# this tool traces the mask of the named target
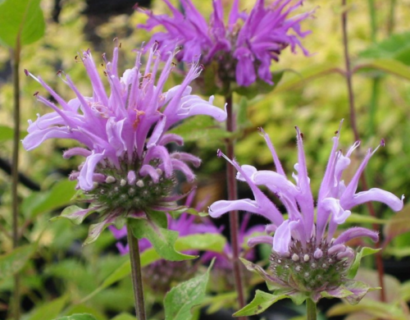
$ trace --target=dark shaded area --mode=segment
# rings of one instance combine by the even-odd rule
[[[151,0],[114,0],[116,1],[110,0],[86,0],[87,6],[83,13],[87,15],[105,15],[109,16],[121,14],[130,14],[134,11],[136,6],[144,7],[149,8],[151,4]]]
[[[21,183],[28,188],[34,191],[39,191],[41,190],[40,185],[35,182],[25,175],[23,173],[19,172],[19,182]],[[3,171],[9,175],[11,175],[11,165],[7,160],[0,157],[0,167]]]

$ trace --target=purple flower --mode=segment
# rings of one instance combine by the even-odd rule
[[[297,46],[308,56],[307,50],[302,45],[299,39],[306,36],[310,31],[301,32],[300,22],[313,14],[310,12],[289,17],[290,14],[302,5],[303,1],[281,0],[276,0],[265,6],[265,0],[258,0],[250,13],[239,12],[239,0],[234,0],[227,22],[224,22],[224,12],[221,0],[213,0],[213,12],[208,23],[190,0],[180,0],[184,14],[175,8],[168,0],[164,0],[172,12],[173,16],[161,15],[154,15],[151,11],[141,10],[150,17],[145,24],[137,26],[150,31],[161,24],[167,31],[154,34],[149,42],[158,42],[160,47],[167,50],[174,48],[177,43],[182,49],[177,55],[178,60],[188,62],[197,61],[201,56],[201,63],[207,66],[213,62],[217,62],[219,80],[225,83],[237,80],[238,86],[248,86],[255,82],[258,77],[269,84],[273,84],[270,66],[272,60],[278,61],[281,51],[289,46],[295,54]]]
[[[308,175],[303,146],[303,136],[297,127],[298,162],[295,166],[296,173],[291,174],[296,183],[288,180],[268,135],[261,131],[272,154],[276,171],[258,171],[255,167],[248,165],[239,166],[236,161],[227,159],[238,171],[237,179],[248,183],[253,192],[255,199],[244,199],[232,201],[217,201],[209,207],[210,216],[215,218],[233,210],[249,211],[263,216],[271,222],[265,229],[268,234],[274,233],[273,237],[268,235],[256,237],[250,240],[248,244],[267,243],[272,245],[271,265],[268,274],[256,266],[256,270],[261,272],[267,280],[285,288],[290,288],[296,292],[312,293],[312,297],[316,302],[320,297],[320,292],[336,290],[340,285],[347,283],[346,274],[355,256],[355,252],[344,243],[356,237],[368,237],[375,241],[379,238],[377,233],[362,227],[349,228],[334,238],[338,225],[343,224],[350,215],[350,209],[365,202],[374,201],[382,202],[396,212],[403,208],[403,200],[384,190],[376,188],[357,193],[358,182],[369,160],[376,150],[369,149],[363,161],[350,182],[346,186],[342,178],[342,173],[349,166],[351,153],[360,145],[358,141],[344,154],[338,150],[339,132],[333,139],[333,146],[319,192],[316,209],[317,214],[315,223],[315,208]],[[259,188],[260,184],[264,186],[278,197],[288,212],[288,219],[284,220],[282,214],[263,192]],[[224,155],[219,150],[219,155]]]
[[[39,117],[35,122],[29,121],[28,134],[23,141],[24,148],[31,151],[47,139],[58,138],[77,140],[84,147],[75,147],[66,151],[63,157],[81,156],[85,158],[79,169],[70,175],[70,179],[78,181],[77,188],[82,189],[93,206],[88,210],[82,210],[70,215],[83,218],[93,210],[97,210],[105,214],[104,221],[92,231],[97,234],[108,224],[113,223],[118,216],[127,216],[141,217],[148,210],[168,211],[177,197],[171,194],[175,181],[175,171],[181,171],[189,182],[196,177],[188,165],[200,166],[200,159],[190,154],[182,152],[169,153],[165,145],[170,143],[183,144],[183,139],[179,136],[166,131],[186,118],[199,114],[208,115],[219,121],[226,120],[226,112],[212,105],[213,97],[206,101],[197,96],[191,94],[190,82],[200,75],[201,69],[197,64],[193,64],[182,83],[166,91],[164,85],[174,66],[172,61],[175,53],[167,52],[168,58],[161,73],[158,71],[160,66],[159,51],[153,46],[149,51],[144,71],[141,65],[141,52],[137,53],[135,64],[120,77],[118,73],[118,47],[115,47],[111,63],[104,57],[106,68],[104,73],[110,88],[110,94],[107,94],[90,51],[83,52],[82,60],[91,82],[93,93],[90,98],[81,94],[69,76],[65,74],[64,81],[77,96],[67,102],[61,97],[39,77],[25,72],[39,82],[60,106],[38,94],[37,99],[54,111]]]

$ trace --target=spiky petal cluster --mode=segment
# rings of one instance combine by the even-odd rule
[[[39,82],[60,106],[38,94],[36,98],[54,111],[40,117],[34,122],[29,121],[28,134],[22,142],[27,151],[34,149],[47,139],[60,138],[76,140],[85,147],[71,148],[64,153],[64,157],[81,156],[86,158],[77,171],[69,177],[78,181],[77,187],[83,190],[93,201],[94,207],[109,213],[108,223],[113,221],[118,214],[140,215],[148,208],[167,211],[167,203],[174,200],[170,194],[174,181],[174,171],[181,171],[190,182],[194,179],[194,174],[187,164],[200,165],[200,159],[190,154],[181,152],[169,153],[165,145],[170,143],[183,144],[183,140],[180,136],[166,132],[170,127],[176,125],[186,118],[200,114],[208,115],[219,121],[225,121],[226,112],[212,105],[213,97],[206,101],[197,96],[191,94],[189,83],[195,79],[202,70],[197,64],[193,64],[182,83],[165,92],[164,85],[173,68],[173,60],[175,53],[167,52],[168,58],[161,73],[159,70],[161,62],[158,58],[159,52],[153,47],[148,52],[145,68],[141,65],[142,53],[138,52],[134,66],[124,72],[123,76],[118,75],[118,54],[119,48],[115,46],[112,61],[105,60],[105,73],[111,94],[107,94],[94,61],[89,51],[84,52],[81,59],[87,71],[93,90],[92,97],[85,96],[81,93],[67,74],[63,80],[73,91],[77,97],[67,102],[61,97],[39,77],[25,72]],[[89,211],[83,210],[79,215],[85,215]]]
[[[266,226],[266,233],[274,233],[274,236],[263,236],[252,238],[248,244],[267,243],[272,245],[271,267],[269,274],[264,275],[266,279],[280,286],[290,288],[296,292],[303,292],[309,294],[316,300],[320,298],[320,292],[334,290],[344,283],[346,271],[355,256],[354,251],[344,244],[355,237],[369,237],[375,242],[378,238],[378,234],[365,228],[355,227],[347,229],[334,239],[336,228],[344,223],[351,213],[350,209],[365,202],[374,201],[382,202],[396,212],[403,208],[403,200],[384,190],[376,188],[356,193],[359,179],[374,151],[369,149],[363,161],[347,186],[342,179],[342,173],[349,166],[351,153],[360,145],[358,141],[344,154],[338,150],[339,132],[333,139],[333,146],[318,195],[316,224],[314,221],[315,213],[314,203],[309,180],[303,147],[303,137],[297,127],[298,162],[295,166],[296,173],[292,173],[295,183],[288,179],[268,135],[261,131],[272,154],[276,171],[258,171],[255,167],[247,165],[239,166],[235,160],[230,161],[238,171],[237,179],[248,183],[253,192],[255,199],[244,199],[232,201],[217,201],[209,207],[209,214],[215,218],[233,210],[242,210],[262,215],[272,223]],[[285,220],[277,208],[259,188],[260,184],[265,186],[279,198],[286,209],[289,218]],[[321,278],[313,276],[317,273]]]
[[[137,26],[149,30],[161,24],[167,31],[154,34],[150,41],[159,43],[161,47],[168,50],[175,47],[175,42],[183,48],[177,56],[179,60],[187,62],[195,61],[201,56],[201,63],[207,65],[214,61],[219,65],[218,71],[221,81],[236,81],[241,86],[248,86],[255,82],[257,77],[272,85],[272,76],[270,70],[270,65],[272,60],[278,61],[281,51],[289,45],[294,53],[298,46],[306,56],[307,51],[300,42],[300,38],[304,37],[311,32],[301,32],[300,22],[310,16],[311,12],[289,17],[290,14],[302,5],[303,1],[281,0],[275,0],[265,6],[265,0],[258,0],[250,13],[239,11],[239,0],[234,0],[227,22],[224,22],[224,13],[222,0],[213,0],[213,12],[208,23],[190,0],[180,0],[184,14],[174,7],[169,0],[164,0],[172,12],[174,16],[160,15],[155,15],[151,12],[143,10],[149,17],[146,24]]]

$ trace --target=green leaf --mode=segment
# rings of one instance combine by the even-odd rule
[[[391,35],[390,37],[378,43],[372,45],[367,49],[363,51],[358,56],[362,58],[373,59],[381,59],[385,58],[394,59],[406,64],[410,66],[410,32],[406,32],[404,33]]]
[[[235,290],[234,292],[222,293],[218,294],[214,296],[207,296],[204,301],[203,300],[202,306],[208,306],[206,313],[210,314],[214,313],[223,308],[226,308],[231,305],[235,305],[235,304],[237,300],[237,293]]]
[[[252,315],[259,314],[264,311],[276,302],[283,299],[288,298],[288,296],[284,294],[279,294],[279,295],[267,293],[257,289],[254,299],[247,305],[232,315],[235,317],[248,316]]]
[[[77,225],[81,224],[86,217],[94,211],[78,207],[79,206],[71,205],[73,206],[66,207],[59,216],[54,217],[50,220],[56,220],[61,218],[65,218],[68,219]]]
[[[296,87],[299,86],[305,82],[314,78],[327,75],[327,74],[332,73],[337,71],[337,65],[330,63],[325,63],[323,64],[316,65],[307,68],[300,71],[296,72],[280,82],[274,90],[274,94],[291,90]]]
[[[42,11],[40,7],[40,0],[4,0],[0,5],[0,19],[1,23],[0,34],[0,42],[10,47],[15,48],[18,46],[18,42],[22,45],[26,45],[35,42],[43,36],[45,31],[45,23]]]
[[[326,314],[329,317],[337,316],[354,313],[363,312],[374,317],[378,319],[401,320],[409,319],[403,313],[397,305],[393,304],[388,304],[378,301],[367,299],[363,299],[360,304],[350,305],[343,303],[338,304],[330,308]]]
[[[233,89],[233,91],[238,93],[238,94],[247,98],[247,99],[251,99],[257,96],[257,95],[269,93],[277,87],[282,78],[284,73],[287,70],[280,70],[282,71],[273,72],[272,75],[272,80],[274,84],[272,85],[258,78],[254,83],[249,86],[246,87],[242,86],[237,86],[237,87]]]
[[[401,285],[400,290],[401,299],[407,302],[410,301],[410,281],[406,281]]]
[[[68,316],[62,317],[54,320],[96,320],[95,317],[90,314],[87,314],[84,313],[80,314],[76,314]]]
[[[214,262],[213,260],[206,273],[200,275],[182,283],[171,289],[164,298],[165,320],[186,320],[191,318],[191,309],[195,306],[203,302],[205,297],[205,293],[209,278],[210,271]]]
[[[98,239],[101,233],[111,224],[112,224],[112,217],[110,216],[106,216],[101,222],[94,224],[90,225],[87,238],[86,239],[83,244],[83,246],[85,246],[94,242]]]
[[[352,213],[348,218],[347,217],[346,223],[359,224],[364,224],[368,223],[377,224],[383,224],[387,223],[388,220],[375,218],[370,216],[366,216],[366,215]]]
[[[113,318],[110,320],[136,320],[135,316],[133,316],[127,313],[122,313]]]
[[[226,238],[219,234],[206,233],[204,234],[196,234],[185,236],[178,238],[175,244],[175,248],[179,251],[192,250],[212,251],[217,252],[222,252],[226,243]]]
[[[63,296],[59,298],[45,304],[35,309],[28,318],[28,320],[52,320],[60,314],[63,309],[65,305],[67,300],[67,296]]]
[[[2,143],[13,139],[14,135],[14,129],[10,127],[4,125],[0,125],[0,143]],[[23,139],[28,133],[25,131],[21,131],[20,134],[20,138]]]
[[[34,218],[40,214],[54,210],[69,204],[71,199],[75,193],[76,182],[66,179],[58,182],[54,185],[50,191],[42,192],[34,192],[29,196],[25,198],[22,204],[22,210],[25,217],[30,218]]]
[[[195,118],[189,119],[185,121],[180,125],[170,131],[170,132],[178,135],[182,137],[185,142],[191,142],[203,139],[210,142],[215,141],[219,141],[223,139],[231,137],[233,134],[228,132],[215,123],[215,120],[207,116],[196,116]]]
[[[369,68],[371,68],[383,71],[403,78],[407,80],[410,80],[410,67],[403,63],[399,61],[391,59],[378,59],[376,60],[370,60],[362,63],[356,67],[357,70]]]
[[[129,223],[132,229],[134,236],[138,238],[138,239],[147,238],[153,246],[156,252],[163,258],[172,261],[178,261],[196,258],[195,256],[183,254],[179,252],[175,249],[175,243],[178,238],[178,232],[166,229],[165,229],[163,223],[161,228],[160,220],[164,220],[163,217],[167,218],[164,213],[156,212],[145,219],[129,219],[128,223]],[[152,220],[156,218],[156,222]]]
[[[63,312],[68,316],[80,314],[84,314],[91,315],[97,320],[105,320],[109,319],[106,316],[96,309],[92,307],[88,306],[84,304],[74,304],[76,305],[72,305],[66,312]],[[136,318],[132,319],[135,320],[135,319]]]
[[[0,283],[5,280],[8,279],[21,270],[34,252],[34,245],[25,245],[27,246],[22,246],[15,249],[11,252],[7,254],[0,256]]]
[[[366,256],[374,254],[380,251],[382,249],[376,249],[368,247],[363,247],[356,255],[355,259],[353,263],[349,269],[347,274],[348,278],[352,279],[355,277],[360,266],[361,259]]]
[[[226,242],[226,239],[222,236],[218,234],[197,234],[178,238],[174,245],[177,250],[198,250],[222,252]],[[126,261],[115,270],[104,280],[102,284],[86,297],[80,302],[85,302],[106,288],[129,275],[131,272],[130,260]],[[154,248],[150,248],[141,253],[141,267],[145,267],[154,262],[161,259],[161,256],[156,252]]]

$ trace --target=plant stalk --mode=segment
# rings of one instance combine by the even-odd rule
[[[349,101],[350,117],[351,127],[356,141],[360,140],[359,139],[359,134],[356,122],[355,102],[352,81],[352,72],[350,59],[349,52],[348,40],[347,27],[347,10],[345,9],[342,13],[341,18],[342,22],[343,42],[344,51],[345,67],[345,76],[348,92]],[[380,250],[376,255],[376,264],[378,273],[379,285],[381,287],[380,294],[380,299],[382,302],[386,302],[386,299],[384,285],[384,270],[383,263]],[[360,180],[363,190],[368,190],[366,178],[364,174],[361,174]],[[372,217],[376,217],[376,213],[373,206],[371,202],[366,202],[369,212]],[[379,227],[377,224],[373,224],[372,227],[374,231],[379,232]],[[347,0],[342,0],[342,6],[346,8]],[[380,238],[376,244],[377,248],[381,246]]]
[[[314,303],[309,297],[306,301],[307,319],[308,320],[316,320],[317,318],[317,314],[316,303]]]
[[[239,229],[238,211],[232,211],[229,213],[230,229],[230,235],[233,257],[232,257],[235,285],[238,296],[239,309],[245,307],[245,298],[239,256],[240,252],[239,237],[238,233]],[[235,168],[228,164],[227,169],[228,199],[231,200],[237,200],[237,185]],[[227,116],[226,128],[228,132],[234,132],[236,128],[236,119],[233,110],[232,94],[225,97]],[[229,138],[226,143],[227,156],[230,160],[234,158],[234,140]],[[247,319],[246,317],[242,317],[241,320]]]
[[[12,67],[13,73],[13,100],[14,105],[13,114],[14,130],[13,143],[12,166],[12,233],[13,247],[14,249],[18,247],[19,238],[18,221],[19,208],[18,197],[19,169],[19,155],[20,133],[20,79],[19,75],[20,67],[20,46],[18,40],[16,47],[13,51]],[[20,276],[18,272],[14,276],[13,307],[13,316],[15,320],[20,320]]]
[[[127,223],[127,238],[129,247],[129,251],[131,266],[131,271],[132,281],[134,292],[134,297],[136,314],[138,320],[147,320],[146,312],[145,308],[143,288],[141,270],[141,265],[139,247],[138,241],[133,234],[132,229],[129,223]]]
[[[387,28],[387,33],[389,36],[393,33],[395,25],[395,15],[397,0],[391,0],[390,3],[389,15],[388,19]]]

